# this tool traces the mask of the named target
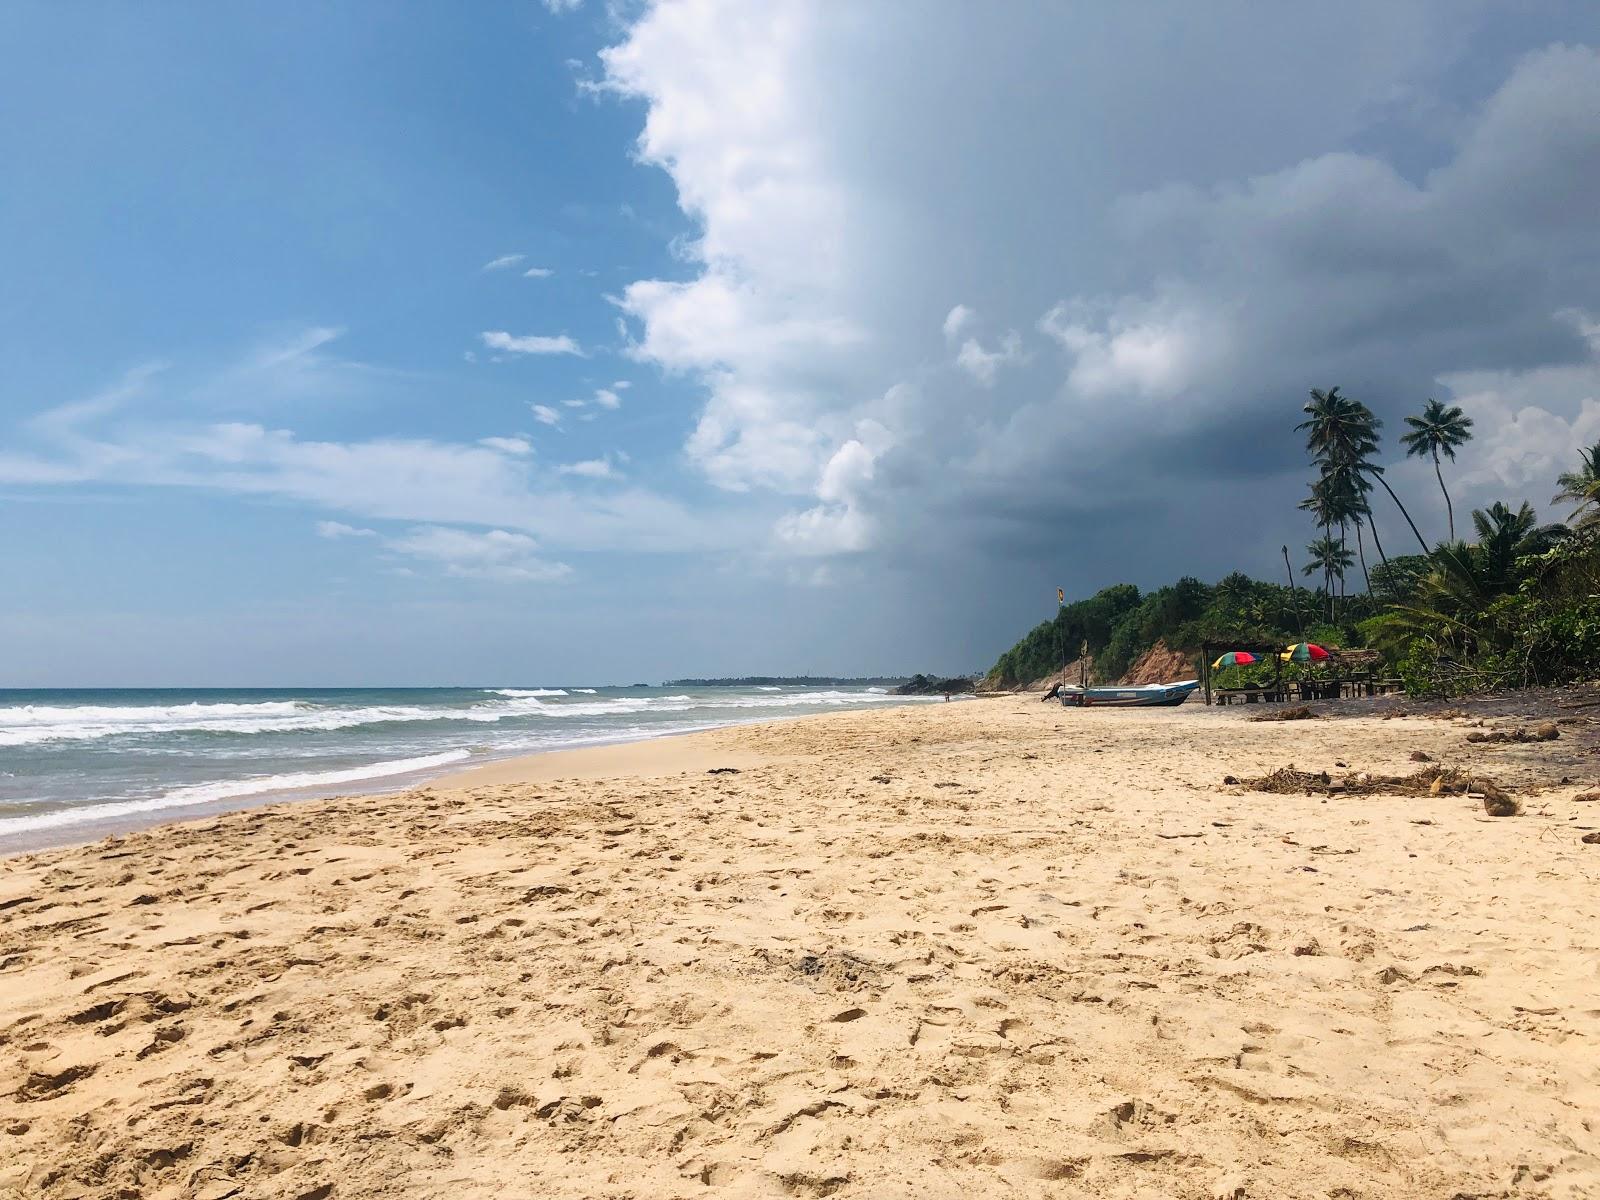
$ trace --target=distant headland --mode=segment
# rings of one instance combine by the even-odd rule
[[[911,676],[902,675],[887,677],[794,676],[788,677],[753,676],[716,678],[685,678],[664,681],[661,686],[670,687],[678,686],[689,687],[824,686],[890,686],[902,684],[910,680]]]

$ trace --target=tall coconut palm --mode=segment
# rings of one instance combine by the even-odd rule
[[[1358,472],[1376,480],[1395,503],[1417,540],[1424,554],[1428,553],[1427,544],[1405,507],[1383,476],[1384,468],[1372,460],[1378,449],[1378,433],[1383,423],[1363,403],[1341,395],[1337,386],[1326,391],[1311,389],[1311,401],[1301,409],[1308,418],[1295,428],[1307,432],[1307,448],[1322,465],[1350,465]]]
[[[1370,515],[1370,511],[1363,500],[1361,508],[1353,513],[1351,521],[1355,529],[1357,542],[1357,554],[1359,563],[1361,567],[1365,591],[1368,596],[1372,596],[1372,583],[1365,557],[1364,548],[1363,527]]]
[[[1371,592],[1370,578],[1367,574],[1362,533],[1363,524],[1370,518],[1370,507],[1367,500],[1372,484],[1356,463],[1337,462],[1324,464],[1320,485],[1328,497],[1333,522],[1339,526],[1341,545],[1347,546],[1348,527],[1355,526],[1359,556],[1368,593]]]
[[[1325,543],[1331,540],[1332,527],[1337,523],[1341,528],[1340,546],[1344,544],[1344,527],[1349,515],[1351,483],[1354,470],[1341,454],[1332,437],[1328,437],[1313,449],[1308,439],[1308,445],[1320,467],[1320,476],[1311,483],[1308,496],[1297,507],[1312,514],[1322,534],[1321,542]],[[1328,597],[1328,618],[1331,624],[1336,621],[1336,597],[1330,560],[1322,557],[1320,564],[1323,574],[1324,589]],[[1323,412],[1334,422],[1339,418],[1339,398],[1335,387],[1331,402],[1326,394],[1320,398]],[[1315,568],[1309,568],[1305,573],[1310,575]]]
[[[1449,527],[1449,540],[1453,543],[1456,537],[1453,520],[1453,504],[1442,477],[1440,454],[1454,461],[1456,449],[1471,439],[1473,420],[1458,406],[1447,406],[1429,397],[1420,415],[1404,418],[1411,431],[1400,438],[1409,457],[1431,456],[1437,478],[1446,502]]]
[[[1579,527],[1588,527],[1600,523],[1600,441],[1580,453],[1580,469],[1562,473],[1557,481],[1561,489],[1552,499],[1552,503],[1574,503],[1572,517]]]
[[[1371,460],[1378,448],[1377,431],[1382,424],[1364,405],[1341,395],[1337,386],[1326,391],[1312,389],[1311,402],[1303,407],[1308,419],[1296,428],[1308,432],[1307,447],[1321,466],[1324,478],[1340,476],[1329,486],[1342,497],[1347,521],[1355,524],[1364,573],[1365,567],[1362,526],[1371,529],[1380,560],[1386,568],[1389,563],[1366,495],[1371,489],[1371,479],[1377,478],[1405,514],[1404,507],[1382,478],[1383,468]]]
[[[1307,432],[1307,448],[1321,468],[1321,476],[1312,486],[1311,497],[1300,506],[1317,514],[1326,538],[1335,524],[1339,525],[1341,546],[1346,544],[1348,524],[1358,513],[1363,493],[1371,488],[1362,475],[1362,467],[1377,447],[1374,431],[1368,424],[1376,420],[1364,407],[1340,395],[1338,387],[1325,392],[1313,388],[1310,403],[1302,408],[1309,418],[1296,428]]]
[[[1308,562],[1303,569],[1303,574],[1309,576],[1321,572],[1328,582],[1329,606],[1329,619],[1331,624],[1335,621],[1332,581],[1336,579],[1342,582],[1346,572],[1353,563],[1353,558],[1337,539],[1328,534],[1307,545]]]
[[[1332,542],[1331,530],[1340,513],[1340,500],[1330,479],[1329,473],[1325,470],[1321,477],[1311,484],[1309,494],[1297,507],[1311,514],[1322,534],[1318,544]],[[1303,574],[1312,576],[1318,568],[1322,571],[1325,590],[1329,599],[1329,622],[1335,621],[1333,579],[1330,560],[1322,557],[1315,568],[1309,567],[1303,570]]]

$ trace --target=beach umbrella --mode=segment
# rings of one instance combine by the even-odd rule
[[[1257,657],[1249,652],[1238,651],[1224,653],[1212,665],[1212,670],[1218,670],[1237,665],[1245,665],[1252,664],[1258,661]]]
[[[1321,646],[1313,643],[1297,643],[1290,646],[1281,656],[1285,661],[1304,662],[1321,662],[1326,661],[1331,657],[1329,651]]]

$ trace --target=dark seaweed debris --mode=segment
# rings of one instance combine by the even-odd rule
[[[1472,775],[1454,768],[1432,765],[1406,776],[1386,775],[1357,770],[1337,777],[1327,772],[1301,772],[1291,764],[1259,777],[1240,779],[1229,776],[1223,782],[1270,794],[1375,795],[1481,795],[1503,798],[1508,794],[1492,780],[1480,775]]]

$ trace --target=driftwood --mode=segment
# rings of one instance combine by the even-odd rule
[[[1437,765],[1428,766],[1408,776],[1381,775],[1363,771],[1354,771],[1337,778],[1326,772],[1303,772],[1290,765],[1260,777],[1240,779],[1230,776],[1224,777],[1223,783],[1256,791],[1276,794],[1364,795],[1384,794],[1418,796],[1464,795],[1473,798],[1485,798],[1498,804],[1504,802],[1514,803],[1506,792],[1489,778]]]

